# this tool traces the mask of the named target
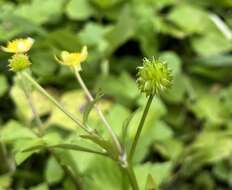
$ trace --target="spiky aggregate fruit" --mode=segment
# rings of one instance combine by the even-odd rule
[[[143,62],[143,66],[139,67],[138,68],[138,76],[137,81],[138,87],[141,92],[146,94],[146,96],[153,95],[158,95],[170,87],[172,83],[172,77],[171,72],[166,63],[161,61],[154,58],[150,60],[146,58],[144,58]]]
[[[31,63],[27,55],[25,54],[14,54],[10,60],[9,58],[9,64],[10,70],[14,71],[15,72],[21,71],[27,68],[31,65]]]

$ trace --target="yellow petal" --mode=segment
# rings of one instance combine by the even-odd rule
[[[88,53],[87,46],[85,46],[82,48],[81,55],[81,60],[80,61],[82,62],[86,60],[87,58]]]
[[[34,42],[34,39],[33,39],[29,37],[28,38],[22,39],[16,39],[12,41],[8,42],[6,47],[1,47],[2,50],[9,53],[24,53],[28,52],[31,48]]]
[[[59,60],[56,56],[55,58],[59,63],[65,65],[70,66],[74,68],[79,71],[81,70],[81,62],[83,62],[87,57],[88,51],[87,53],[87,48],[88,47],[84,46],[81,51],[82,52],[75,52],[71,53],[67,51],[63,51],[62,50],[61,55]]]

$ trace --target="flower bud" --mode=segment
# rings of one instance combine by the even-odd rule
[[[144,58],[142,67],[138,67],[139,71],[137,77],[138,75],[137,81],[138,87],[141,92],[146,94],[146,96],[153,95],[158,95],[165,90],[170,87],[172,83],[172,79],[171,72],[167,66],[167,64],[159,60],[155,60],[153,57],[151,60]]]
[[[25,54],[14,54],[10,60],[9,58],[9,64],[10,70],[13,70],[11,71],[17,72],[25,69],[31,65],[31,63],[27,55]]]

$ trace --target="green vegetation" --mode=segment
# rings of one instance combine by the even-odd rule
[[[125,190],[227,190],[232,188],[232,31],[232,0],[76,0],[0,0],[0,42],[3,47],[12,39],[32,37],[35,41],[33,46],[12,56],[2,51],[0,53],[0,190]],[[137,68],[143,66],[143,58],[145,62],[155,60],[166,63],[172,74],[172,88],[169,81],[163,80],[165,76],[171,80],[169,71],[159,71],[160,65],[147,67],[144,72]],[[68,52],[80,52],[81,56],[68,59]],[[168,87],[167,91],[161,92],[163,90],[157,81]],[[79,59],[78,68],[70,62]],[[154,68],[158,74],[154,76],[150,69]],[[148,87],[145,79],[151,80]],[[86,50],[84,46],[88,46],[88,57]],[[21,54],[30,50],[27,55]]]

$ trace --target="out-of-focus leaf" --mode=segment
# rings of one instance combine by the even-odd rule
[[[101,8],[105,9],[108,8],[109,8],[117,4],[118,3],[122,2],[122,0],[90,0],[90,1]]]
[[[195,102],[190,103],[190,108],[196,115],[199,119],[204,119],[211,124],[216,124],[218,125],[223,123],[224,121],[225,123],[225,119],[228,118],[228,114],[224,108],[221,102],[219,97],[215,95],[205,95],[201,97]],[[215,109],[212,109],[213,108]]]
[[[49,77],[49,76],[54,74],[56,67],[57,69],[58,64],[55,63],[53,55],[49,55],[48,52],[43,51],[39,51],[39,52],[34,53],[31,55],[31,59],[33,64],[32,65],[32,72],[41,77]]]
[[[79,51],[81,47],[80,41],[77,36],[73,31],[68,28],[60,28],[62,29],[58,29],[51,32],[47,35],[45,40],[40,43],[44,43],[49,47],[47,48],[51,48],[51,46],[55,47],[60,50],[63,51],[63,50],[72,51]],[[47,51],[45,50],[41,49],[43,50],[41,51]],[[50,56],[52,56],[51,54]],[[55,60],[54,61],[55,63]]]
[[[169,13],[168,18],[168,19],[174,23],[186,32],[189,33],[202,33],[206,32],[210,29],[211,29],[215,27],[211,20],[210,19],[208,13],[199,7],[188,4],[179,4],[181,5],[177,6]]]
[[[94,13],[94,9],[93,8],[89,2],[88,0],[72,0],[70,1],[69,1],[66,8],[66,12],[69,18],[77,20],[84,20],[89,18]]]
[[[133,8],[134,17],[136,20],[135,31],[136,29],[135,36],[137,38],[141,48],[145,55],[150,57],[155,55],[156,53],[157,55],[158,43],[158,42],[156,34],[156,28],[153,23],[154,15],[154,8],[148,3],[144,1],[137,1],[139,2],[135,2]]]
[[[154,143],[154,149],[158,151],[163,157],[170,159],[177,159],[180,154],[182,153],[183,149],[183,143],[182,143],[176,139],[172,138],[169,138],[164,140],[159,142],[159,141]]]
[[[183,75],[179,74],[180,75],[176,75],[173,80],[173,84],[171,88],[166,91],[163,95],[164,99],[172,103],[179,103],[183,101],[184,99],[184,98],[186,91],[186,84],[185,79]]]
[[[101,189],[113,190],[117,190],[121,189],[123,180],[123,176],[122,173],[112,160],[108,159],[104,159],[100,157],[99,157],[90,163],[90,164],[87,171],[85,171],[89,173],[89,176],[84,178],[83,183],[83,188],[86,189],[103,190]],[[127,180],[127,176],[124,176],[125,180]],[[125,182],[128,183],[128,181]]]
[[[11,89],[10,93],[12,98],[16,105],[16,111],[20,119],[30,122],[33,118],[34,117],[28,101],[23,91],[18,85],[14,85]],[[32,100],[36,108],[39,115],[41,115],[49,113],[52,107],[51,104],[47,98],[46,98],[37,91],[33,90],[31,94]]]
[[[4,190],[9,188],[12,182],[12,178],[11,175],[7,174],[3,175],[0,175],[0,189],[3,189]]]
[[[213,32],[215,33],[210,33],[203,36],[193,38],[191,42],[194,49],[198,54],[204,56],[208,56],[228,52],[232,49],[232,46],[231,41],[230,41],[224,37],[221,33],[217,32]]]
[[[12,120],[7,123],[1,129],[0,137],[2,141],[10,143],[14,143],[16,141],[20,139],[32,139],[36,138],[36,136],[30,129],[23,126],[19,123],[13,120]]]
[[[140,189],[144,189],[144,188],[146,184],[146,178],[149,173],[153,178],[154,179],[157,186],[158,186],[165,180],[169,177],[171,170],[171,163],[169,162],[165,162],[163,163],[158,163],[154,164],[148,163],[142,164],[135,167],[135,171],[138,181]]]
[[[228,160],[226,160],[218,163],[214,166],[213,171],[213,172],[217,178],[227,183],[231,186],[232,184],[232,174],[231,167],[232,167],[230,159]]]
[[[83,92],[79,90],[74,90],[70,91],[67,91],[69,92],[63,94],[60,101],[65,108],[67,109],[78,118],[81,120],[84,109],[87,104],[87,100],[85,96],[84,92]],[[66,129],[76,129],[80,132],[82,131],[72,120],[65,115],[65,114],[55,107],[53,107],[51,116],[50,117],[47,124],[53,125],[57,125]],[[99,107],[103,112],[107,110],[111,107],[111,105],[110,101],[105,100],[101,100],[98,104]],[[92,121],[96,124],[99,119],[95,110],[92,110],[92,111],[89,116],[89,120],[87,121]]]
[[[54,22],[62,13],[62,9],[65,1],[63,0],[55,0],[57,1],[49,0],[44,1],[36,0],[32,0],[31,3],[25,3],[20,5],[14,12],[16,15],[31,21],[38,24],[43,24],[47,22]]]
[[[3,96],[6,91],[7,91],[8,87],[8,83],[6,77],[4,75],[0,75],[0,97]]]
[[[40,184],[36,186],[29,188],[29,190],[49,190],[49,188],[47,184],[43,183],[41,184]]]
[[[152,176],[149,174],[147,178],[145,190],[156,190],[157,189],[155,183],[155,182]]]
[[[133,101],[139,94],[139,92],[137,86],[135,82],[127,73],[123,72],[119,77],[115,77],[111,76],[103,77],[99,78],[96,88],[101,89],[104,93],[104,94],[113,96],[118,102],[123,104],[128,105],[132,103],[132,99]]]
[[[127,109],[123,106],[122,105],[114,104],[110,110],[109,114],[107,115],[107,119],[110,124],[110,125],[116,133],[119,136],[121,132],[122,128],[122,124],[124,120],[128,117],[130,112],[129,111],[128,109]]]
[[[54,157],[50,157],[47,161],[46,167],[45,174],[46,179],[49,184],[55,184],[59,182],[62,178],[64,175],[64,173],[61,167],[57,161],[56,161]]]
[[[160,54],[160,59],[167,63],[167,64],[171,71],[174,76],[178,75],[178,73],[179,75],[182,69],[181,66],[182,66],[182,62],[179,56],[174,52],[170,51],[167,51]]]
[[[231,132],[227,131],[205,131],[200,134],[192,145],[187,149],[186,149],[184,158],[182,171],[184,175],[188,176],[199,170],[200,167],[206,164],[215,163],[222,160],[227,158],[231,155],[232,151],[232,147]]]
[[[39,152],[39,149],[34,149],[34,147],[39,147],[43,146],[44,143],[43,142],[41,139],[37,138],[38,139],[19,139],[16,141],[15,141],[13,145],[14,147],[13,151],[15,155],[15,160],[18,166],[19,165],[21,164],[33,154]],[[23,151],[26,149],[28,149],[28,151]]]
[[[113,26],[111,30],[105,34],[105,40],[106,38],[108,45],[109,43],[109,48],[107,49],[106,54],[109,55],[124,43],[128,41],[134,34],[135,21],[131,15],[131,11],[127,8],[123,10],[117,23]]]

